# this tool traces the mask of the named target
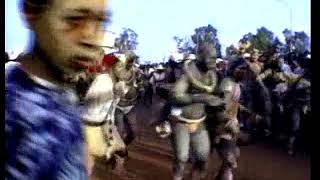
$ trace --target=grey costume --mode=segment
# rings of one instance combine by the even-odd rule
[[[128,113],[134,113],[134,107],[137,99],[138,93],[136,82],[136,72],[133,65],[129,65],[125,62],[118,61],[117,63],[113,65],[112,70],[113,80],[117,86],[120,82],[123,83],[127,92],[120,96],[120,101],[117,106],[115,113],[115,122],[119,130],[119,132],[124,141],[127,145],[131,143],[134,139],[136,137],[137,127],[135,118],[128,118]]]
[[[215,179],[222,180],[233,180],[233,169],[237,168],[237,160],[240,155],[240,150],[237,146],[237,142],[238,136],[240,132],[240,127],[237,116],[239,110],[247,113],[251,113],[250,111],[239,103],[241,92],[239,81],[243,79],[244,75],[249,68],[246,62],[241,60],[236,62],[231,66],[229,70],[228,77],[223,79],[218,87],[215,92],[216,94],[220,94],[221,100],[225,103],[225,107],[216,107],[208,106],[207,109],[208,116],[207,121],[208,126],[213,129],[213,133],[212,138],[214,138],[213,144],[216,148],[219,155],[222,160],[223,161],[218,175]]]
[[[213,112],[209,110],[208,115],[209,113],[208,123],[212,129],[214,127],[214,142],[218,153],[223,162],[222,163],[217,179],[226,180],[233,180],[233,175],[232,170],[237,168],[237,160],[240,155],[240,151],[236,144],[238,135],[240,131],[239,123],[237,117],[239,107],[241,109],[239,102],[241,92],[240,85],[232,78],[227,77],[223,79],[218,89],[223,95],[223,100],[226,104],[225,109],[219,109],[215,108]],[[215,122],[209,122],[213,120]]]
[[[169,115],[172,128],[172,134],[171,138],[174,151],[173,171],[175,180],[183,178],[183,172],[189,156],[189,150],[192,149],[194,159],[193,164],[193,168],[192,175],[198,174],[202,178],[204,178],[206,174],[207,163],[210,152],[210,145],[209,134],[205,122],[207,115],[205,105],[218,106],[223,106],[224,102],[218,97],[213,94],[217,81],[217,77],[215,69],[216,53],[215,48],[213,44],[202,44],[199,49],[198,55],[198,59],[194,61],[190,60],[185,61],[183,65],[183,73],[176,83],[175,87],[173,89],[172,96],[170,104],[171,108],[171,114]]]
[[[189,148],[191,142],[191,147],[195,156],[195,163],[193,169],[201,172],[201,174],[205,174],[206,170],[206,163],[209,156],[210,146],[209,134],[204,123],[206,117],[205,106],[207,102],[210,98],[214,99],[215,98],[211,93],[214,89],[216,81],[216,75],[214,71],[209,71],[204,75],[201,74],[193,61],[185,61],[185,73],[177,82],[173,92],[173,100],[171,112],[172,138],[171,138],[174,151],[174,165],[173,170],[175,179],[181,179],[183,176],[184,167],[188,160],[189,156]],[[198,126],[194,130],[190,130],[188,126],[193,126],[191,125]],[[206,89],[200,88],[200,83],[203,82]],[[202,80],[195,83],[193,78],[198,78]],[[195,77],[190,77],[189,75],[193,76]]]
[[[294,147],[297,136],[300,129],[301,123],[301,117],[311,111],[310,100],[310,86],[311,86],[310,82],[306,79],[301,77],[293,84],[291,86],[288,93],[285,98],[287,102],[286,105],[286,111],[290,114],[289,118],[290,122],[289,127],[289,137],[288,148],[288,152],[291,156],[294,153],[295,149]]]
[[[265,98],[265,111],[264,116],[266,121],[267,127],[270,131],[272,125],[271,118],[272,108],[271,95],[273,88],[273,86],[269,91],[268,89],[263,81],[269,78],[273,79],[275,81],[282,82],[286,82],[290,84],[296,81],[299,77],[298,75],[283,73],[285,72],[280,72],[270,68],[270,69],[265,70],[264,72],[257,76],[257,80],[259,84],[263,87],[262,89],[263,95]]]

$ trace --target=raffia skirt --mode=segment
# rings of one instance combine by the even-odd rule
[[[108,160],[117,152],[125,152],[126,150],[126,146],[117,129],[113,124],[109,124],[107,122],[105,125],[101,126],[91,126],[85,125],[84,128],[84,132],[88,149],[89,154],[90,154],[95,157],[105,157],[107,161]]]
[[[84,133],[86,142],[88,149],[89,154],[96,157],[103,157],[106,155],[107,149],[107,140],[104,135],[103,130],[103,126],[92,126],[84,125]]]

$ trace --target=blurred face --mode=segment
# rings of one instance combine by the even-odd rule
[[[259,58],[259,54],[255,53],[253,53],[251,57],[251,61],[256,62],[257,62]]]
[[[240,48],[239,46],[239,50],[240,54],[244,54],[246,49],[245,48],[241,46]]]
[[[246,53],[246,49],[247,43],[243,43],[239,45],[239,53],[242,54]]]
[[[212,69],[216,67],[216,62],[217,56],[215,47],[211,45],[210,45],[204,49],[199,55],[199,61],[205,65],[208,69]]]
[[[227,65],[225,63],[221,63],[221,67],[224,71],[225,70]]]
[[[281,66],[285,64],[284,61],[283,57],[282,59],[281,57],[279,60],[279,65],[281,65]]]
[[[260,56],[258,60],[258,61],[263,63],[266,62],[266,57],[264,56]]]
[[[46,57],[45,61],[48,61],[65,74],[69,75],[80,72],[86,69],[90,66],[102,60],[100,42],[102,39],[104,26],[108,19],[106,9],[108,0],[53,0],[49,7],[41,13],[38,16],[34,21],[31,26],[36,36],[36,43]]]
[[[242,68],[240,69],[241,68],[236,68],[234,72],[234,76],[237,81],[239,81],[243,80],[246,74],[247,74],[247,70]]]
[[[131,69],[133,67],[135,63],[135,59],[130,59],[126,61],[126,67],[127,69]]]

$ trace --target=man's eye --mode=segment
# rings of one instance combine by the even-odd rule
[[[106,17],[99,17],[98,20],[100,22],[104,22],[102,23],[108,22],[108,18]]]
[[[74,21],[83,19],[83,17],[79,16],[71,16],[73,17],[68,17],[65,19],[70,20]]]
[[[105,30],[105,28],[106,30],[109,24],[110,24],[108,20],[104,19],[100,18],[102,19],[98,19],[98,25],[100,28]]]
[[[70,23],[75,24],[83,22],[85,19],[84,17],[79,16],[75,16],[73,17],[67,17],[66,20]]]

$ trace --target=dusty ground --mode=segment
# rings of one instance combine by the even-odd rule
[[[132,175],[130,179],[145,180],[171,180],[171,165],[172,153],[170,144],[168,139],[162,139],[157,137],[153,129],[148,124],[155,120],[159,113],[159,106],[161,106],[161,102],[159,99],[155,99],[153,107],[146,107],[142,105],[139,105],[137,111],[137,119],[139,123],[139,135],[133,144],[129,148],[129,159],[126,165],[128,172]],[[239,160],[239,166],[235,173],[235,180],[305,180],[310,179],[310,162],[307,156],[298,154],[294,157],[289,156],[279,147],[264,143],[258,143],[253,145],[243,146],[241,148],[241,156]],[[102,162],[97,161],[91,179],[94,180],[114,180],[129,179],[123,177],[117,176],[110,173],[110,169]],[[213,180],[218,170],[220,163],[220,161],[216,153],[211,156],[209,164],[210,168],[207,179]],[[185,175],[186,179],[190,179],[190,171],[187,171]]]

